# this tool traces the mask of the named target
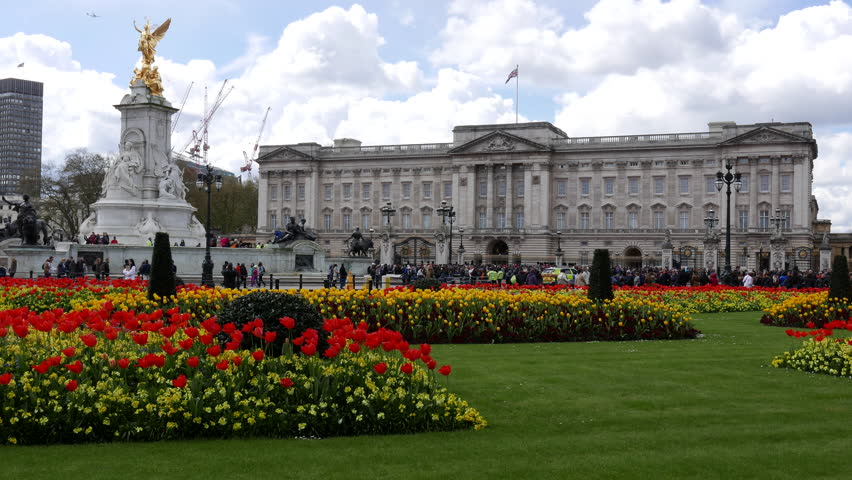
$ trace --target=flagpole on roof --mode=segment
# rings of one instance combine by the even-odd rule
[[[518,122],[518,91],[519,75],[517,74],[515,75],[516,83],[516,104],[515,102],[516,110],[516,125]],[[518,72],[519,66],[520,65],[516,65],[516,67],[515,71]]]

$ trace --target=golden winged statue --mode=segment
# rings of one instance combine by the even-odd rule
[[[156,49],[157,44],[162,40],[170,25],[170,18],[160,25],[154,31],[150,31],[152,26],[146,17],[146,22],[142,30],[137,27],[134,20],[133,26],[135,30],[140,33],[138,45],[138,49],[142,54],[142,67],[139,69],[134,69],[134,76],[130,83],[132,86],[137,80],[142,80],[151,91],[153,95],[162,95],[162,82],[157,67],[153,66]]]

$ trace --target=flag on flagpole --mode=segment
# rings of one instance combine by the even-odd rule
[[[16,66],[19,68],[24,67],[24,63],[23,62],[19,64]]]
[[[508,76],[508,77],[505,82],[506,83],[508,83],[512,78],[516,78],[518,75],[518,68],[516,67]]]

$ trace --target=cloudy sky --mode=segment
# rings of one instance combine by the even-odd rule
[[[349,137],[371,144],[447,142],[455,124],[514,122],[515,85],[503,83],[516,64],[520,64],[520,121],[550,121],[571,136],[614,135],[706,131],[709,121],[731,120],[738,123],[807,121],[813,124],[820,151],[814,174],[814,191],[820,205],[820,218],[831,218],[834,231],[852,231],[852,40],[852,6],[842,1],[744,0],[448,0],[394,0],[353,3],[214,0],[119,2],[108,0],[34,0],[30,2],[4,2],[0,26],[0,78],[19,77],[45,83],[44,161],[59,162],[67,151],[80,147],[99,152],[117,151],[119,129],[116,105],[124,94],[139,56],[133,22],[173,20],[169,31],[157,50],[167,98],[178,105],[191,82],[195,83],[172,141],[178,148],[187,142],[203,111],[203,86],[214,96],[225,78],[236,87],[210,125],[211,162],[235,172],[243,162],[242,150],[250,151],[267,107],[272,107],[261,144],[276,144],[312,141],[328,145],[334,138]]]

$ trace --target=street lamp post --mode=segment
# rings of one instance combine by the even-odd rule
[[[735,189],[738,193],[742,187],[741,174],[731,172],[733,165],[728,161],[725,166],[727,172],[718,171],[716,175],[715,185],[717,190],[721,192],[723,186],[726,186],[726,213],[727,211],[726,220],[725,257],[725,270],[726,278],[731,272],[731,265],[730,261],[731,255],[730,247],[731,233],[731,185],[735,185]]]
[[[207,196],[207,213],[205,243],[205,257],[202,263],[202,272],[201,285],[212,288],[214,286],[213,279],[213,263],[210,252],[211,242],[211,205],[212,185],[215,184],[217,192],[221,189],[222,183],[222,175],[213,175],[213,166],[209,164],[205,166],[206,172],[197,174],[196,188],[206,188]]]
[[[460,245],[458,250],[459,258],[459,263],[464,263],[463,259],[464,257],[465,249],[463,243],[463,238],[464,228],[460,227],[459,231],[460,237]]]
[[[385,206],[381,207],[380,210],[382,214],[385,219],[385,226],[390,228],[391,224],[391,217],[395,215],[396,209],[393,209],[391,202],[387,202]]]
[[[448,217],[450,224],[449,237],[449,257],[451,262],[453,261],[452,248],[453,225],[456,214],[452,205],[448,205],[446,201],[442,201],[441,206],[437,210],[438,214],[442,217],[442,224],[446,225]]]
[[[704,256],[705,265],[707,265],[707,254],[712,250],[713,256],[712,258],[714,267],[714,271],[718,271],[718,241],[713,232],[714,228],[719,220],[716,216],[714,210],[710,209],[707,213],[707,217],[704,218],[704,222],[708,230],[705,239],[705,258]]]
[[[560,267],[563,262],[563,252],[561,248],[561,234],[562,234],[561,230],[560,230],[556,232],[557,236],[557,240],[556,259],[557,263],[556,268]]]

